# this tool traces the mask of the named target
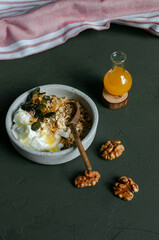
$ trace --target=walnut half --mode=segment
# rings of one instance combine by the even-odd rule
[[[99,181],[100,175],[97,171],[84,171],[84,174],[81,176],[76,177],[75,180],[75,185],[77,188],[81,188],[89,186],[93,186],[97,184],[96,183]]]
[[[137,184],[135,183],[134,182],[131,178],[128,178],[124,176],[123,176],[119,178],[115,184],[113,188],[114,192],[114,194],[118,196],[119,198],[123,198],[123,199],[128,201],[132,200],[134,196],[134,191],[136,194],[139,190],[139,188]]]
[[[107,141],[105,145],[104,143],[101,147],[100,152],[102,152],[102,157],[105,159],[111,160],[115,159],[115,158],[120,156],[125,149],[123,145],[122,145],[120,140],[116,141]]]

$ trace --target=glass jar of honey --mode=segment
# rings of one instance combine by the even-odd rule
[[[111,57],[112,63],[112,68],[105,74],[104,79],[104,87],[109,94],[120,96],[128,92],[132,85],[132,78],[129,72],[124,68],[124,64],[126,60],[127,57],[126,54],[120,51],[115,51],[117,52],[112,53]]]

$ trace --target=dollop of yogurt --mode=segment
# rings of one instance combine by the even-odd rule
[[[48,151],[53,152],[61,150],[63,146],[63,145],[60,141],[61,136],[62,136],[68,137],[68,133],[66,135],[64,131],[59,132],[59,134],[49,134],[51,133],[47,131],[47,127],[46,127],[44,122],[43,124],[43,130],[34,131],[31,129],[32,121],[31,123],[32,116],[26,111],[19,108],[15,113],[13,119],[12,133],[16,139],[22,143],[24,145],[30,148],[41,151]]]

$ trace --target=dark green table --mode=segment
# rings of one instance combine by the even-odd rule
[[[1,116],[0,121],[1,125],[0,140],[0,240],[83,240],[89,239],[94,240],[159,240],[159,159],[158,155],[159,147],[159,70],[158,66],[159,46],[158,38],[142,30],[112,24],[110,30],[100,32],[92,30],[87,30],[64,44],[48,51],[21,59],[6,61],[0,61],[0,106]],[[97,133],[94,141],[87,152],[94,169],[101,173],[101,180],[95,187],[80,189],[75,188],[72,181],[79,171],[85,168],[80,157],[66,164],[55,166],[43,166],[30,162],[17,153],[12,146],[6,134],[4,121],[7,110],[14,99],[26,90],[36,86],[51,83],[56,83],[69,85],[75,87],[89,95],[95,102],[99,111],[99,123]],[[128,105],[121,110],[113,111],[106,109],[101,103],[102,82],[104,74],[110,69],[111,65],[109,57],[112,52],[120,49],[128,55],[126,67],[133,77],[133,86],[130,92],[130,99]],[[124,201],[114,196],[111,190],[115,178],[124,175],[131,177],[139,185],[140,190],[131,202]],[[126,149],[121,157],[112,161],[107,161],[101,158],[99,154],[100,145],[110,139],[122,141]]]

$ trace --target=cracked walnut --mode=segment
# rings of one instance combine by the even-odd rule
[[[117,140],[119,141],[108,141],[104,144],[101,147],[100,152],[102,152],[102,157],[105,159],[111,160],[115,159],[115,158],[120,156],[125,149],[123,145],[122,146],[121,141]]]
[[[132,200],[134,196],[134,193],[137,193],[139,190],[139,186],[130,178],[123,176],[119,178],[115,184],[113,188],[114,194],[118,196],[118,197],[128,201]]]
[[[75,178],[75,186],[78,188],[80,188],[92,186],[97,185],[95,184],[99,181],[100,175],[97,171],[84,171],[84,174]]]

